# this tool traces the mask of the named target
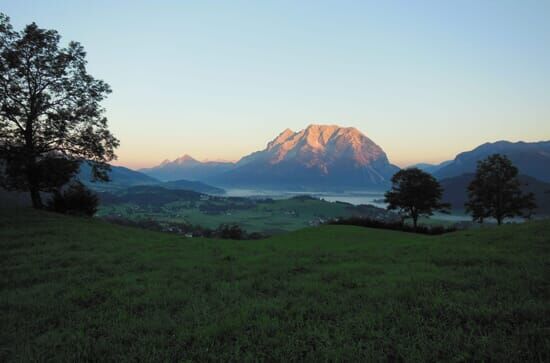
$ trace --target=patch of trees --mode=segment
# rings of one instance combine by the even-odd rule
[[[184,190],[172,190],[157,186],[135,186],[127,189],[121,192],[111,193],[107,192],[99,193],[100,199],[103,204],[113,204],[132,203],[144,207],[148,206],[155,207],[161,207],[168,203],[180,201],[187,201],[196,202],[200,200],[201,194],[196,192]]]
[[[252,201],[234,202],[231,199],[227,199],[220,202],[211,202],[205,201],[199,206],[199,210],[204,213],[214,215],[226,213],[232,210],[245,210],[249,209],[254,208],[256,204]]]
[[[257,198],[259,199],[255,199],[256,203],[261,204],[274,204],[275,202],[276,201],[272,198]]]
[[[431,226],[420,225],[416,226],[407,224],[403,221],[387,221],[378,219],[374,219],[357,217],[353,217],[349,218],[344,218],[332,220],[326,223],[332,225],[350,225],[370,228],[391,230],[431,235],[440,235],[442,234],[456,231],[457,227]]]
[[[399,217],[394,213],[378,207],[372,205],[368,205],[364,204],[355,206],[350,204],[347,209],[351,211],[354,216],[360,218],[367,218],[376,220],[393,221],[391,222],[400,221]]]
[[[474,221],[482,223],[489,218],[494,218],[500,226],[505,219],[517,217],[530,218],[537,207],[533,193],[523,193],[521,189],[521,183],[518,177],[518,170],[506,156],[495,154],[483,160],[479,161],[474,179],[468,186],[468,200],[465,205],[467,212],[471,214]],[[418,229],[418,219],[422,216],[431,216],[436,211],[446,213],[450,205],[441,201],[443,189],[437,180],[429,174],[416,168],[411,168],[400,171],[393,176],[391,190],[386,193],[384,201],[389,204],[386,209],[396,211],[403,220],[410,218],[413,222],[413,229]]]
[[[243,240],[255,240],[268,237],[258,232],[249,233],[237,224],[221,224],[218,228],[214,229],[209,228],[198,225],[183,223],[161,222],[151,218],[145,218],[132,220],[127,218],[116,216],[105,216],[102,219],[110,223],[161,232],[171,233],[193,237],[198,237]]]
[[[47,204],[47,209],[59,213],[86,216],[93,216],[97,211],[99,200],[98,196],[86,187],[80,182],[73,182],[63,190],[55,190]]]
[[[299,195],[291,198],[289,199],[296,200],[302,202],[310,201],[315,200],[319,200],[319,198],[309,195]]]

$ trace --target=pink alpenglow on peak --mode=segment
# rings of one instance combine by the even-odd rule
[[[382,149],[354,127],[340,127],[336,125],[319,125],[313,124],[298,132],[287,129],[268,144],[265,150],[261,152],[264,158],[268,156],[270,163],[274,164],[291,159],[301,161],[310,165],[330,164],[340,159],[347,159],[352,160],[358,165],[364,166],[386,156]],[[240,161],[247,163],[246,157]],[[249,156],[258,157],[255,153]]]
[[[217,178],[216,182],[230,186],[235,185],[241,186],[298,189],[322,189],[340,187],[358,189],[383,188],[389,185],[391,177],[399,169],[390,163],[384,150],[355,128],[335,125],[321,125],[313,124],[298,132],[287,129],[267,144],[266,148],[244,157],[236,164],[235,168]]]

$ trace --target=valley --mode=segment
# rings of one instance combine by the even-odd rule
[[[356,205],[344,202],[324,200],[317,196],[301,195],[259,195],[243,197],[229,196],[216,196],[180,190],[169,190],[157,187],[143,186],[130,188],[116,193],[100,193],[102,203],[96,216],[107,220],[126,219],[136,222],[150,220],[163,224],[168,228],[184,228],[189,225],[215,229],[224,224],[231,225],[236,224],[248,232],[256,232],[265,235],[272,235],[318,225],[336,218],[359,217],[382,220],[393,220],[398,218],[395,214],[373,205]]]

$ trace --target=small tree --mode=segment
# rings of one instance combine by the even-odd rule
[[[231,239],[240,240],[244,238],[245,234],[245,233],[239,225],[235,224],[231,225],[223,224],[219,226],[218,230],[220,238],[227,239]]]
[[[10,190],[30,191],[33,207],[42,208],[41,191],[53,192],[69,181],[77,172],[81,161],[85,160],[91,164],[93,179],[108,180],[108,162],[115,158],[114,150],[118,145],[118,140],[107,130],[107,121],[100,103],[110,91],[109,86],[101,80],[97,80],[87,73],[84,48],[78,42],[70,42],[66,48],[60,48],[60,35],[54,30],[41,29],[34,22],[19,32],[14,31],[7,16],[0,12],[0,184]]]
[[[48,202],[48,209],[59,213],[92,216],[96,213],[99,202],[97,195],[87,188],[79,181],[74,181],[63,191],[58,191],[54,192],[52,197]]]
[[[499,154],[494,154],[483,160],[479,161],[475,177],[468,187],[468,192],[469,200],[465,205],[466,211],[471,213],[473,220],[483,223],[484,219],[491,217],[495,218],[500,226],[504,219],[508,217],[523,216],[527,218],[531,217],[533,211],[536,207],[533,193],[523,194],[520,187],[520,182],[518,178],[518,170],[507,157]]]
[[[414,229],[416,230],[419,216],[430,216],[436,211],[447,212],[449,205],[445,203],[441,203],[441,199],[443,190],[435,178],[429,174],[417,168],[411,168],[409,169],[401,170],[392,177],[392,189],[385,194],[385,201],[388,205],[387,210],[397,210],[400,215],[404,218],[412,218]]]

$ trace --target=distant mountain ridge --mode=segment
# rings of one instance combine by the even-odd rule
[[[224,172],[234,167],[234,163],[230,162],[221,162],[215,161],[201,162],[186,154],[172,161],[166,160],[157,166],[150,168],[145,168],[138,170],[141,172],[163,181],[173,181],[183,179],[194,181],[203,181],[207,180],[213,176]]]
[[[152,185],[160,183],[159,180],[144,174],[122,166],[111,166],[111,170],[108,174],[110,178],[110,182],[96,182],[92,181],[91,167],[87,162],[83,162],[80,166],[79,172],[77,175],[77,179],[78,179],[89,187],[96,190],[124,188],[139,185]]]
[[[452,160],[448,160],[438,164],[422,163],[411,165],[407,168],[417,168],[431,174],[433,174],[440,170],[442,168],[452,163]]]
[[[99,191],[118,190],[138,186],[157,186],[173,190],[186,190],[203,193],[212,194],[224,194],[225,190],[201,182],[185,180],[182,179],[169,182],[164,182],[140,172],[121,166],[111,166],[111,171],[109,172],[110,182],[93,182],[91,179],[91,167],[86,163],[82,163],[77,178],[90,188]]]
[[[225,162],[200,162],[187,154],[172,161],[166,160],[156,167],[139,170],[149,175],[164,180],[173,180],[179,178],[202,181],[226,187],[241,187],[304,190],[326,188],[378,188],[383,189],[388,186],[392,175],[400,169],[391,164],[382,148],[376,144],[355,128],[332,125],[317,125],[313,124],[298,132],[286,129],[267,144],[266,148],[243,157],[237,163]]]
[[[391,178],[399,168],[391,164],[383,149],[355,128],[335,125],[317,125],[313,124],[298,132],[286,129],[268,143],[264,149],[245,156],[237,162],[201,162],[187,154],[172,161],[166,160],[156,167],[139,170],[152,177],[165,181],[182,179],[201,181],[215,185],[231,188],[243,188],[309,190],[384,189],[389,187]],[[462,152],[453,159],[437,164],[420,163],[410,166],[419,168],[433,175],[440,180],[475,172],[477,162],[494,153],[507,155],[518,168],[520,173],[550,183],[550,141],[532,142],[534,143],[501,141],[493,143],[485,143],[470,151]]]
[[[458,154],[451,162],[435,171],[434,175],[439,179],[449,178],[475,172],[477,166],[477,162],[487,157],[492,154],[499,153],[507,156],[519,170],[520,174],[526,175],[540,180],[546,182],[550,182],[550,141],[532,142],[519,142],[500,141],[493,143],[486,143],[477,147],[472,150]]]

